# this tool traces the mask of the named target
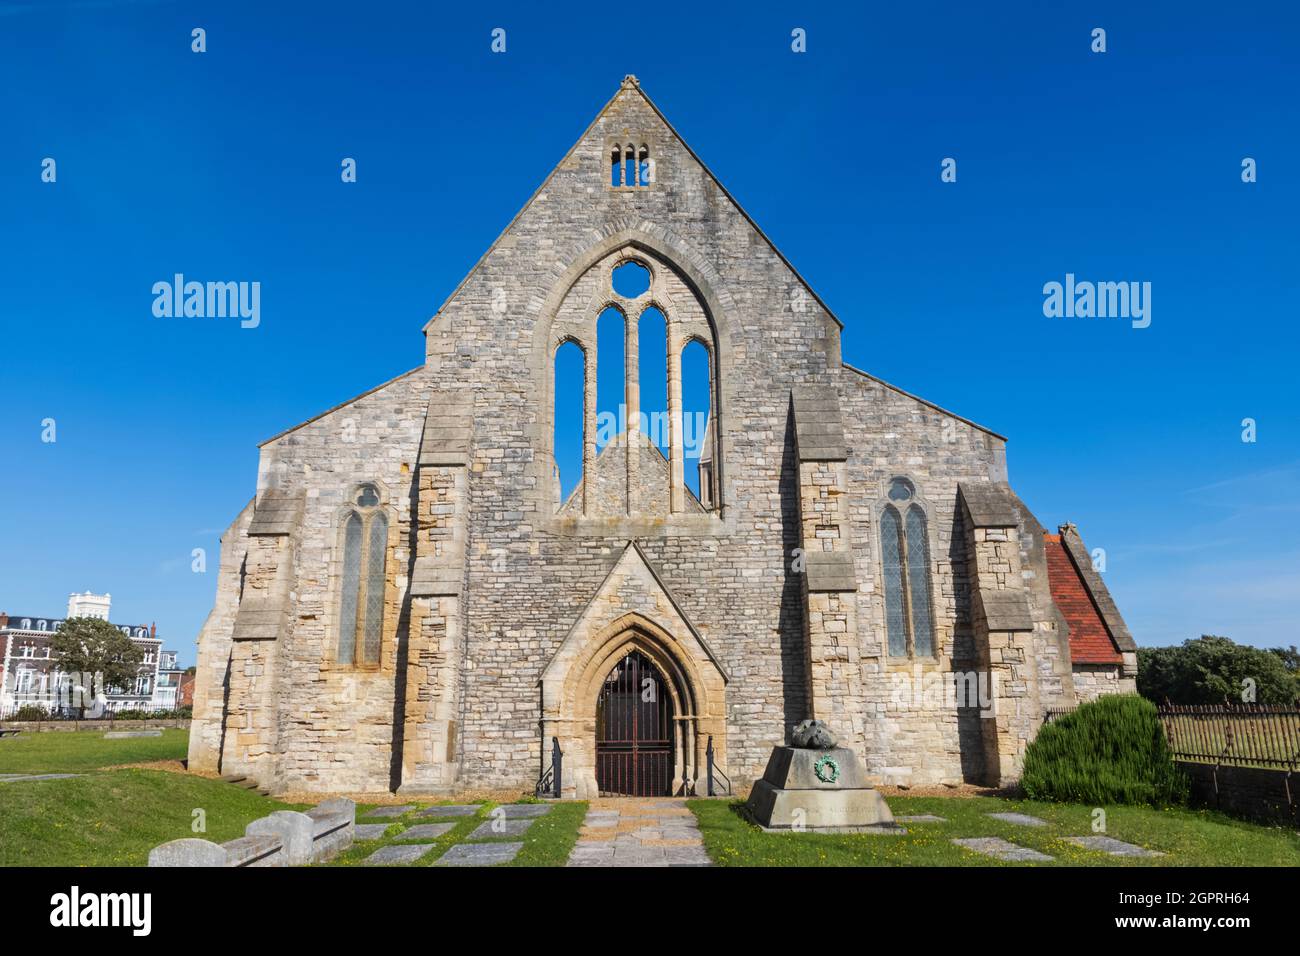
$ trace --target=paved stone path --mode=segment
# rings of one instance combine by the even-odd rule
[[[433,844],[417,844],[392,845],[381,847],[363,861],[363,865],[371,866],[380,865],[399,865],[413,863],[435,848]]]
[[[1052,857],[1030,848],[1022,847],[998,837],[982,837],[978,838],[952,839],[953,843],[964,848],[1000,859],[1017,862],[1052,861]]]
[[[422,818],[432,818],[436,819],[466,816],[472,816],[478,812],[480,805],[471,804],[467,805],[447,805],[430,807],[417,813],[416,816]]]
[[[1047,822],[1039,818],[1025,814],[1012,812],[1007,812],[1003,813],[990,813],[985,815],[1001,821],[1023,826],[1039,827],[1047,826]]]
[[[438,866],[490,866],[509,862],[514,859],[524,845],[522,842],[497,842],[493,843],[458,844],[453,846],[434,863]]]
[[[423,840],[435,839],[443,835],[455,827],[457,823],[453,822],[421,824],[409,827],[404,830],[393,839],[400,841]]]
[[[1165,854],[1161,852],[1151,850],[1107,836],[1095,835],[1079,837],[1065,837],[1066,842],[1088,849],[1104,852],[1112,856],[1127,857],[1159,857]]]
[[[653,799],[617,798],[592,800],[576,845],[568,861],[568,866],[594,867],[617,866],[711,866],[696,820],[683,799]]]
[[[43,780],[66,779],[81,776],[81,774],[57,773],[49,774],[0,774],[0,783],[24,781],[38,781]]]

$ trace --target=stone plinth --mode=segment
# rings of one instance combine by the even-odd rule
[[[899,832],[889,808],[878,791],[868,785],[865,774],[853,751],[842,747],[823,751],[781,746],[773,749],[763,778],[753,786],[747,805],[751,817],[765,829],[782,829]]]

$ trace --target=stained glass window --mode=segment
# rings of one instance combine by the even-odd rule
[[[906,615],[904,605],[903,573],[901,559],[899,517],[894,507],[886,507],[882,515],[881,522],[881,545],[884,577],[888,650],[890,656],[907,656]]]
[[[915,497],[915,487],[906,478],[896,478],[891,481],[887,494],[890,500],[881,513],[880,526],[888,650],[890,657],[932,657],[936,652],[930,596],[931,580],[926,515],[919,504],[906,505]]]
[[[365,617],[363,663],[378,664],[384,605],[384,578],[387,535],[387,524],[383,514],[376,514],[370,518],[365,595]]]
[[[362,541],[362,521],[356,513],[351,513],[345,521],[343,560],[342,591],[340,609],[340,624],[338,662],[349,664],[354,663],[355,657],[357,607],[359,594]]]
[[[907,572],[912,620],[913,645],[915,656],[933,656],[934,646],[930,604],[930,576],[925,515],[915,503],[908,509],[906,521]]]
[[[387,519],[380,507],[379,491],[374,485],[366,484],[359,487],[352,499],[354,504],[344,520],[343,533],[341,589],[339,607],[339,631],[337,657],[338,663],[374,665],[379,662],[383,629],[385,572],[387,545]]]

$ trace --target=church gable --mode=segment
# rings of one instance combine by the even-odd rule
[[[786,299],[783,310],[818,316],[831,324],[819,337],[830,335],[839,328],[838,320],[645,95],[635,77],[629,76],[579,139],[424,327],[431,364],[450,351],[444,337],[457,337],[458,315],[486,308],[504,322],[542,312],[546,295],[565,278],[566,269],[605,236],[625,230],[658,234],[697,266],[739,259],[761,259],[766,280],[779,282]],[[529,253],[526,267],[520,270],[516,259],[521,249]]]

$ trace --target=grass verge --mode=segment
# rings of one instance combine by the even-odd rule
[[[170,840],[193,837],[221,842],[242,836],[248,822],[280,809],[305,809],[275,801],[229,784],[185,774],[133,769],[93,772],[69,779],[0,783],[0,866],[144,866],[151,848]],[[206,832],[194,832],[195,821],[200,819]]]
[[[17,737],[0,738],[0,773],[78,773],[116,765],[164,760],[183,760],[187,757],[189,730],[185,729],[163,729],[160,737],[105,739],[103,730],[85,731],[23,733]],[[131,730],[128,725],[120,730]]]
[[[767,834],[741,816],[742,801],[692,800],[687,803],[698,819],[707,851],[716,864],[727,866],[1300,866],[1300,834],[1278,827],[1268,827],[1241,821],[1210,811],[1125,806],[1105,807],[1105,835],[1167,854],[1157,858],[1121,858],[1066,843],[1064,837],[1093,835],[1094,807],[997,798],[891,797],[888,803],[895,816],[929,814],[946,818],[944,823],[906,823],[907,835]],[[952,838],[998,836],[1020,846],[1033,848],[1054,857],[1052,863],[1008,863],[953,845]],[[995,812],[1022,812],[1046,821],[1046,827],[1030,827],[1001,822],[986,815]]]

